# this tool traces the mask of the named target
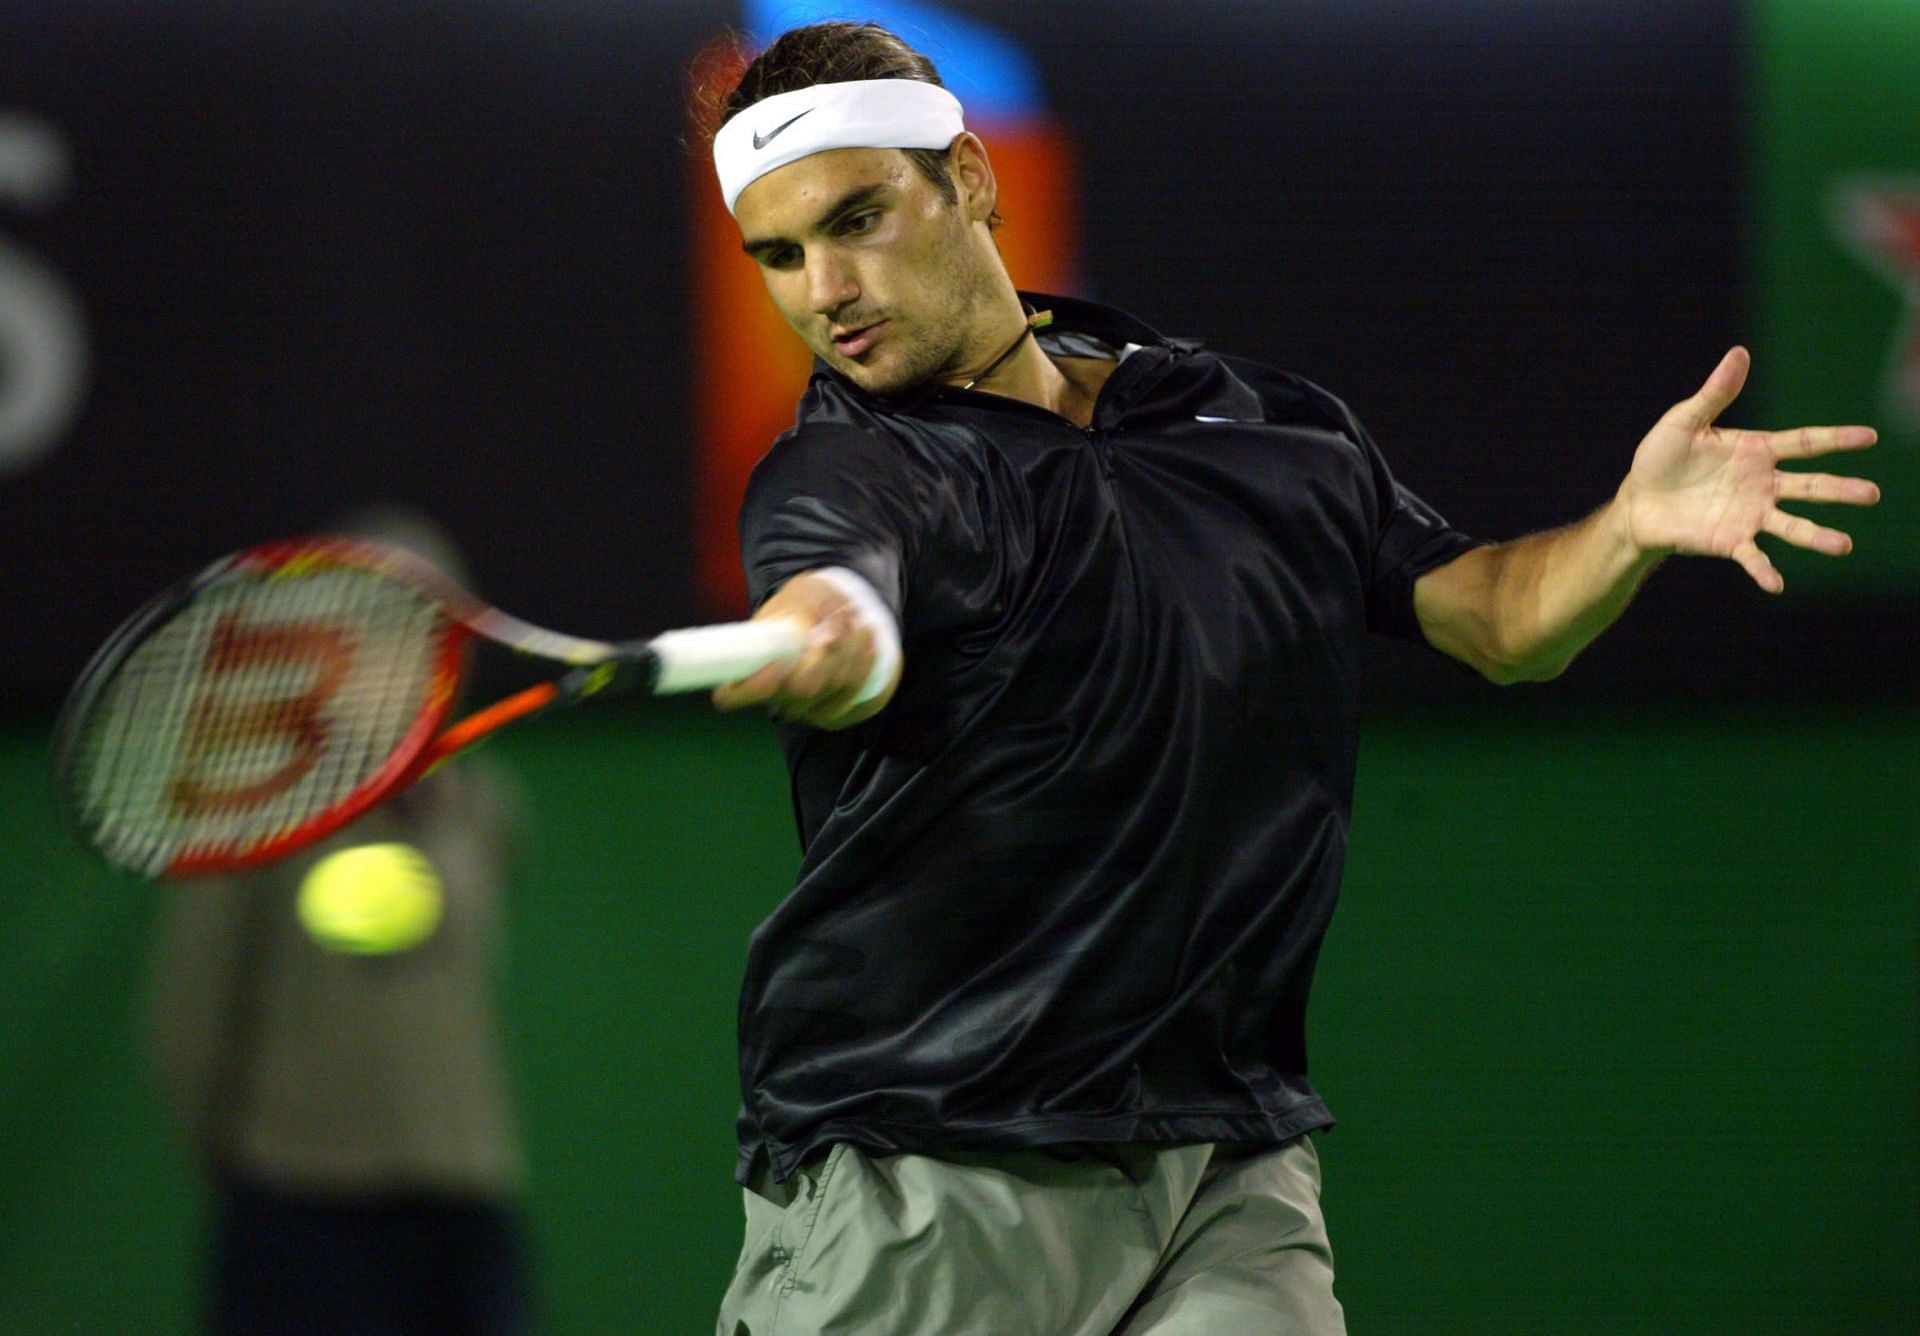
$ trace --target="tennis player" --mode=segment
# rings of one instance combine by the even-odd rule
[[[740,1014],[745,1243],[718,1322],[720,1333],[1325,1333],[1342,1331],[1312,1135],[1333,1121],[1308,1079],[1303,1015],[1341,873],[1355,769],[1358,641],[1368,628],[1435,647],[1499,683],[1551,678],[1620,614],[1647,575],[1673,552],[1731,558],[1767,591],[1782,588],[1757,535],[1839,556],[1848,536],[1779,509],[1780,501],[1874,502],[1874,485],[1777,465],[1874,442],[1864,426],[1766,433],[1715,428],[1749,370],[1740,348],[1646,434],[1616,495],[1577,525],[1496,545],[1465,536],[1395,481],[1380,451],[1342,401],[1300,378],[1164,336],[1120,310],[1015,289],[995,245],[997,186],[988,151],[926,60],[880,27],[831,23],[789,31],[745,69],[712,147],[725,199],[776,306],[819,361],[794,423],[754,471],[740,518],[743,556],[758,617],[795,617],[813,631],[806,656],[717,691],[722,708],[768,703],[780,715],[804,855],[796,887],[752,937]]]

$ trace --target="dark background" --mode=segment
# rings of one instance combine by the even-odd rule
[[[345,505],[397,495],[441,516],[471,555],[481,590],[511,612],[582,635],[627,636],[716,614],[694,595],[684,67],[738,12],[728,5],[456,0],[17,0],[0,6],[0,109],[53,127],[72,155],[65,191],[32,207],[0,196],[0,239],[56,270],[84,304],[92,371],[78,419],[57,449],[0,477],[0,837],[13,877],[0,899],[0,1330],[187,1330],[199,1199],[157,1113],[138,1053],[144,946],[157,892],[105,875],[59,832],[42,779],[49,711],[99,638],[154,589],[235,546],[318,525]],[[1417,649],[1376,645],[1349,876],[1315,994],[1314,1072],[1342,1125],[1322,1146],[1340,1289],[1354,1331],[1899,1331],[1920,1317],[1920,877],[1913,592],[1757,591],[1731,564],[1671,561],[1619,626],[1553,685],[1497,691]],[[1575,519],[1611,495],[1642,432],[1753,325],[1753,12],[1765,4],[1480,0],[954,6],[1022,43],[1078,148],[1084,289],[1161,327],[1308,374],[1354,404],[1403,478],[1463,528],[1495,538]],[[731,1159],[733,1009],[746,935],[784,890],[796,860],[779,763],[764,724],[681,705],[576,712],[496,744],[525,780],[538,834],[514,909],[504,997],[529,1144],[544,1307],[553,1332],[704,1331],[740,1241]],[[1868,401],[1832,404],[1831,420],[1871,420]]]
[[[344,504],[388,494],[421,503],[454,527],[495,602],[583,635],[628,636],[716,614],[694,598],[689,538],[692,463],[684,71],[690,56],[738,15],[723,4],[338,3],[122,5],[75,0],[0,9],[0,102],[56,126],[74,159],[66,198],[2,224],[77,289],[91,327],[94,378],[70,439],[36,467],[0,480],[0,652],[13,698],[50,701],[109,627],[156,587],[230,548],[322,524]],[[1081,154],[1084,290],[1175,332],[1300,371],[1350,400],[1407,481],[1463,528],[1495,539],[1576,519],[1612,495],[1638,438],[1745,330],[1740,16],[1733,3],[1386,3],[1085,7],[1068,41],[1052,5],[967,5],[1026,46]],[[1561,690],[1571,696],[1876,695],[1906,692],[1912,605],[1761,597],[1732,566],[1676,562]],[[1417,700],[1467,685],[1388,653],[1376,694]]]

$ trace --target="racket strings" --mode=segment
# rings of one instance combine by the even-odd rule
[[[75,776],[76,801],[101,850],[123,865],[158,871],[188,850],[238,854],[271,842],[348,799],[388,765],[437,690],[445,615],[432,597],[370,570],[340,566],[290,574],[234,573],[206,587],[130,652],[101,693],[84,727]]]

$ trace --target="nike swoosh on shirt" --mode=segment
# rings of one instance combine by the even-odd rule
[[[786,129],[798,120],[809,114],[814,108],[808,108],[794,116],[764,135],[756,133],[751,137],[754,150],[762,149]]]

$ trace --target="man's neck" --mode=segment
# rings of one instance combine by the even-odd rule
[[[967,367],[943,377],[944,383],[1008,397],[1044,408],[1084,427],[1090,425],[1094,401],[1114,363],[1100,359],[1074,358],[1052,359],[1032,337],[1028,314],[1015,301],[1016,321],[1009,321],[997,331],[1004,335],[990,344],[987,353],[974,359],[979,365]]]

